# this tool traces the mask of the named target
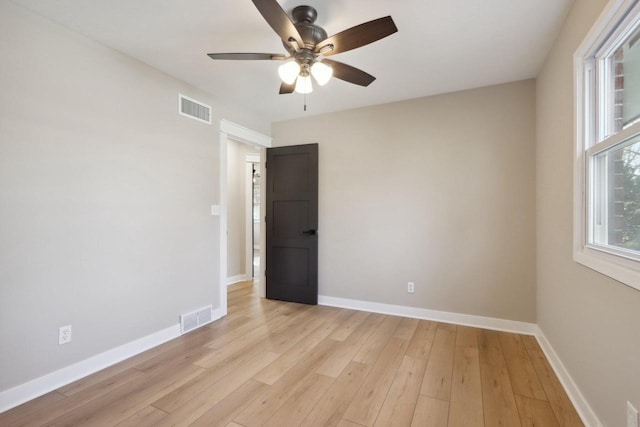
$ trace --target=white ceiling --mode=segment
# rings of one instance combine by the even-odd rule
[[[249,0],[13,0],[65,26],[204,90],[220,101],[248,108],[273,121],[396,101],[531,78],[537,75],[573,1],[569,0],[409,0],[395,1],[373,0],[279,0],[280,4],[288,13],[299,4],[310,4],[318,10],[318,24],[331,35],[363,22],[391,14],[399,30],[397,34],[355,50],[330,57],[361,69],[378,78],[368,87],[364,88],[333,79],[327,86],[317,87],[307,98],[307,112],[303,112],[303,96],[298,94],[278,95],[279,81],[276,61],[212,61],[205,54],[221,52],[252,52],[285,53],[280,40]]]

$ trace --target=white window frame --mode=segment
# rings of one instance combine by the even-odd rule
[[[574,201],[573,260],[636,289],[640,290],[640,256],[636,252],[590,243],[589,209],[593,209],[593,203],[589,201],[592,175],[590,171],[593,156],[636,135],[640,135],[640,123],[634,124],[613,135],[606,137],[601,126],[597,126],[598,117],[603,117],[607,109],[600,102],[595,78],[605,73],[602,62],[596,59],[607,55],[623,36],[623,32],[636,17],[640,15],[640,0],[611,0],[574,54],[575,127],[574,132],[575,147],[574,158]]]

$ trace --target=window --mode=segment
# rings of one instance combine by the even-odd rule
[[[640,0],[611,0],[602,15],[576,53],[575,57],[576,97],[576,138],[574,216],[574,260],[640,290]]]

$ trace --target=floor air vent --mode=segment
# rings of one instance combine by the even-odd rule
[[[180,316],[181,330],[182,334],[189,332],[197,328],[209,323],[213,320],[212,306],[208,306],[203,308]]]
[[[193,99],[187,97],[179,93],[179,114],[205,123],[211,124],[211,107]]]

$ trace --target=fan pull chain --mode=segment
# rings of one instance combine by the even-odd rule
[[[305,92],[304,97],[304,110],[306,113],[307,109],[307,103],[306,101],[307,95]]]

